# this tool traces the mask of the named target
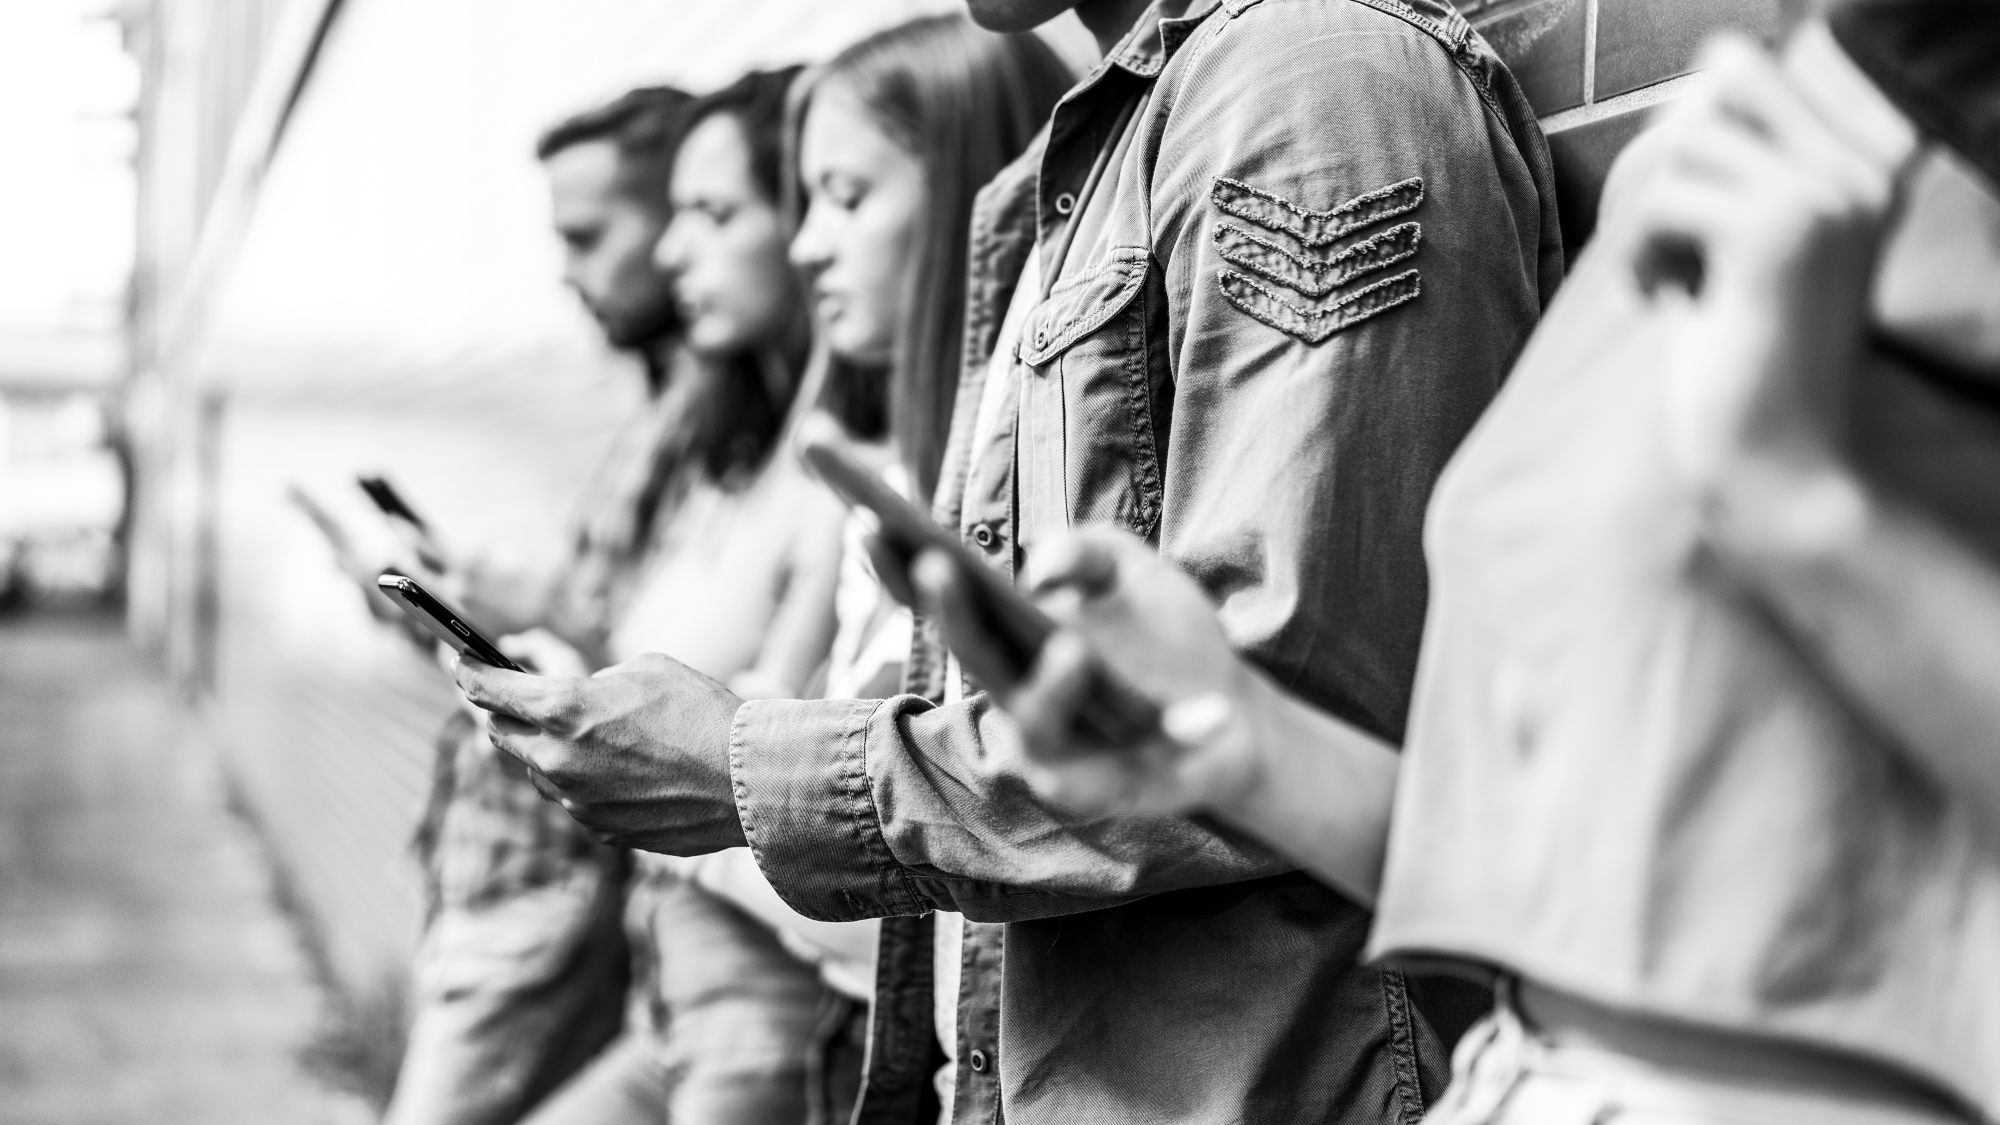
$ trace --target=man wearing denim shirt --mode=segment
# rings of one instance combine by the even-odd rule
[[[1400,740],[1426,601],[1420,527],[1434,478],[1508,371],[1560,277],[1561,255],[1547,153],[1516,83],[1460,16],[1433,0],[1119,0],[970,0],[976,19],[1018,31],[1073,6],[1105,50],[1104,60],[1061,102],[1041,143],[987,188],[973,220],[966,349],[936,516],[1010,575],[1043,530],[1109,520],[1150,539],[1216,597],[1233,642],[1287,688],[1383,739]],[[830,920],[887,916],[862,1120],[909,1120],[926,1093],[932,1061],[932,910],[962,914],[950,1113],[954,1121],[1416,1121],[1447,1065],[1395,970],[1359,966],[1367,910],[1247,841],[1198,820],[1071,815],[1039,801],[1010,765],[1013,731],[982,695],[965,693],[933,637],[919,637],[908,694],[884,701],[743,701],[662,657],[645,657],[588,682],[543,680],[462,664],[460,685],[495,717],[495,743],[527,760],[576,817],[623,844],[684,855],[749,844],[772,883],[801,914]]]

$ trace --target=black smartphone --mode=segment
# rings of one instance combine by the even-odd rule
[[[873,512],[892,561],[904,570],[891,585],[912,589],[908,571],[919,554],[932,549],[943,552],[970,582],[970,600],[980,626],[995,640],[1000,656],[995,666],[978,666],[958,654],[971,678],[988,687],[1010,688],[1028,675],[1043,645],[1057,628],[1051,619],[953,535],[906,500],[848,448],[848,440],[830,425],[805,429],[799,441],[800,456],[810,469],[849,505]],[[1117,745],[1136,743],[1159,730],[1160,707],[1100,668],[1079,716],[1079,724],[1092,739]]]
[[[527,672],[523,667],[503,654],[491,641],[467,622],[462,614],[411,578],[394,572],[385,572],[377,578],[378,587],[436,637],[464,656],[512,671]]]
[[[387,479],[380,476],[359,476],[356,481],[361,489],[384,515],[402,519],[427,535],[430,530],[429,525],[416,513]]]

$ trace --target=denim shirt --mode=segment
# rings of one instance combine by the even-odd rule
[[[1025,534],[1067,524],[1109,520],[1151,540],[1212,593],[1234,643],[1295,693],[1386,738],[1400,741],[1426,603],[1420,527],[1432,482],[1510,368],[1560,277],[1561,251],[1546,149],[1513,79],[1463,19],[1435,0],[1200,0],[1156,6],[1058,106],[1040,144],[986,188],[973,216],[964,365],[935,515],[1006,572]],[[927,1085],[932,1054],[929,910],[959,910],[964,918],[955,1121],[1123,1121],[1416,1121],[1447,1065],[1397,972],[1359,966],[1368,912],[1246,840],[1197,818],[1072,816],[1039,803],[999,748],[1016,734],[981,694],[943,707],[944,650],[920,628],[906,694],[889,700],[746,702],[732,729],[731,767],[742,825],[773,886],[802,914],[836,920],[886,915],[862,1120],[907,1120]],[[1028,255],[1039,247],[1050,290],[1029,313],[1014,369],[1024,408],[974,442],[974,421],[999,324]],[[1061,252],[1070,222],[1088,212],[1096,229]]]

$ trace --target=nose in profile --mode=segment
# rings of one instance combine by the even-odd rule
[[[670,278],[678,274],[684,267],[685,258],[683,226],[677,217],[668,223],[653,247],[652,260],[656,268]]]
[[[788,252],[791,264],[809,278],[815,277],[830,264],[832,256],[830,244],[823,235],[820,224],[814,219],[817,209],[809,207],[799,230],[791,242]]]

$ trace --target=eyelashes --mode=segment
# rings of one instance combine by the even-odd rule
[[[858,207],[868,194],[870,185],[850,176],[830,173],[820,177],[815,195],[817,199],[844,211],[851,211]]]

